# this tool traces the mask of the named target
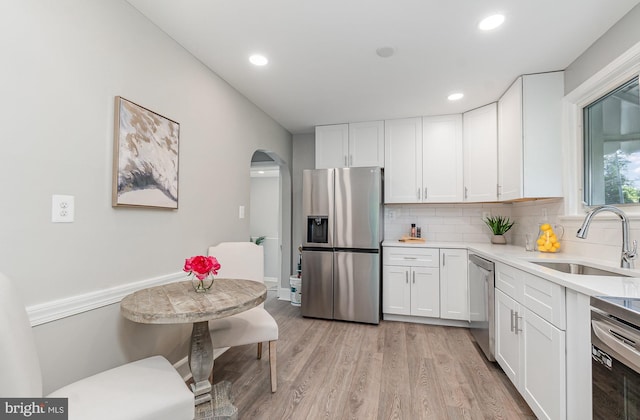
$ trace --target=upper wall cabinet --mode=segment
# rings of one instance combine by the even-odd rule
[[[462,201],[462,115],[447,115],[443,116],[389,120],[385,122],[385,160],[385,203],[408,203],[451,202]]]
[[[464,168],[464,202],[489,202],[497,200],[497,124],[497,103],[492,103],[463,114],[463,146]]]
[[[422,155],[422,185],[423,189],[422,202],[461,202],[463,198],[463,159],[462,146],[463,142],[462,131],[462,117],[459,113],[455,115],[449,115],[423,118]]]
[[[385,203],[410,203],[421,202],[422,197],[422,119],[418,117],[385,121]]]
[[[316,169],[343,167],[384,166],[384,123],[380,121],[332,125],[316,127],[315,143],[316,159]]]
[[[513,200],[527,198],[558,197],[562,196],[561,128],[562,124],[562,98],[564,93],[563,72],[553,72],[521,76],[515,81],[500,99],[498,103],[499,196],[499,200]]]

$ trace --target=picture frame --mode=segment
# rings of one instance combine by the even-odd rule
[[[165,209],[178,209],[178,189],[179,123],[172,120],[122,97],[116,95],[115,102],[114,149],[112,206],[160,208]]]

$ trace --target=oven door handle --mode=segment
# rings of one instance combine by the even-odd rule
[[[593,331],[598,338],[612,350],[625,359],[625,362],[632,364],[634,366],[628,366],[638,372],[640,372],[640,365],[633,360],[640,360],[640,352],[625,341],[624,334],[614,331],[615,326],[600,320],[591,320]]]

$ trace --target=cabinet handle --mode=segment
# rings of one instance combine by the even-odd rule
[[[445,264],[445,259],[446,255],[444,252],[442,255],[442,265],[444,268]]]
[[[420,200],[421,198],[421,190],[419,187],[417,190],[417,199]]]
[[[351,155],[349,155],[349,166],[352,166],[353,164],[353,156]]]
[[[522,329],[519,328],[519,320],[523,319],[522,318],[521,316],[518,316],[518,312],[516,311],[514,315],[515,322],[514,331],[517,336],[518,334],[518,332],[522,332]]]
[[[467,200],[468,198],[468,189],[466,186],[464,189],[464,199]]]
[[[427,200],[428,195],[427,192],[428,191],[426,186],[424,189],[424,200]]]
[[[344,166],[347,167],[348,165],[348,158],[346,154],[344,157]]]
[[[412,274],[412,281],[414,285],[415,283],[415,270]]]
[[[405,271],[406,282],[407,284],[409,283],[408,276],[408,271]]]
[[[412,257],[404,256],[403,258],[406,260],[415,260],[418,258],[416,257]]]
[[[510,331],[513,332],[514,332],[514,312],[511,308],[510,310]]]
[[[496,190],[496,194],[498,198],[501,196],[501,186],[498,184],[497,183]]]

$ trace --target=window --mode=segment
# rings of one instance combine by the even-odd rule
[[[638,76],[583,108],[584,130],[584,201],[589,205],[640,203],[640,101]]]

